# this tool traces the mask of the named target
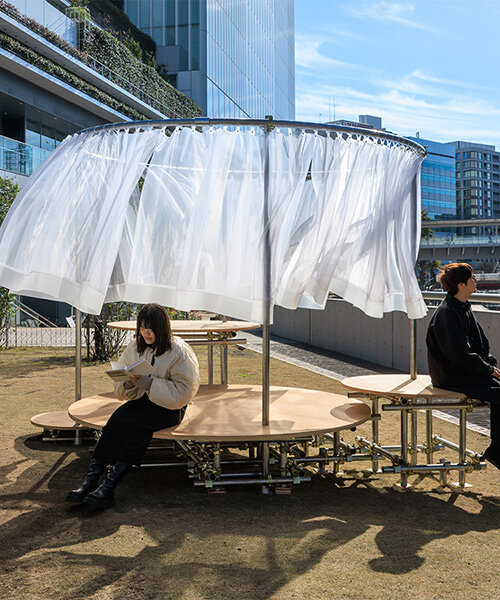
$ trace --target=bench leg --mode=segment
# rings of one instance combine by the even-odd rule
[[[213,385],[214,381],[214,349],[213,347],[210,343],[208,346],[208,383],[209,385]]]
[[[467,409],[461,407],[459,417],[459,438],[458,461],[461,465],[466,463],[466,435],[467,429],[466,424]],[[451,484],[453,488],[463,490],[472,486],[466,483],[466,470],[460,470],[458,474],[458,482],[454,482]]]
[[[410,459],[410,463],[412,466],[416,466],[418,461],[418,442],[417,438],[418,430],[418,424],[417,420],[418,416],[417,410],[413,409],[410,416],[411,422],[411,435],[410,452],[411,454]]]
[[[264,441],[261,445],[262,469],[262,479],[265,479],[269,477],[269,443]],[[262,494],[268,495],[271,494],[271,490],[270,486],[266,484],[262,484],[261,489]]]
[[[433,434],[433,425],[432,410],[426,410],[426,446],[427,464],[433,464],[434,447]],[[432,400],[427,399],[427,404]]]
[[[378,397],[371,396],[372,404],[372,441],[377,445],[379,445],[379,407],[379,401]],[[375,473],[379,472],[379,463],[378,459],[374,458],[372,460],[372,472]]]
[[[401,442],[401,457],[404,462],[405,467],[408,463],[408,409],[402,409],[400,416]],[[404,471],[401,475],[399,483],[395,485],[395,489],[400,490],[405,490],[409,488],[408,477],[408,472]]]

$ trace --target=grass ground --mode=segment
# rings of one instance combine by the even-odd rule
[[[312,481],[293,488],[292,496],[262,496],[256,487],[233,488],[223,495],[211,495],[191,484],[182,469],[165,470],[145,468],[131,472],[119,487],[115,507],[100,514],[64,503],[65,492],[79,483],[88,463],[88,448],[40,441],[40,432],[29,423],[35,413],[65,408],[73,401],[74,377],[72,349],[28,348],[0,352],[0,415],[2,426],[0,441],[0,598],[26,600],[135,600],[262,599],[285,600],[306,599],[390,600],[410,596],[418,600],[494,600],[500,588],[498,561],[500,546],[500,472],[492,468],[467,475],[473,487],[464,494],[435,492],[435,482],[424,479],[422,491],[394,492],[395,475],[380,476],[366,483],[349,471],[341,482],[314,474]],[[341,392],[338,382],[272,359],[271,383]],[[260,383],[260,357],[249,351],[231,348],[229,363],[230,382]],[[83,367],[83,395],[109,390],[109,380],[103,372],[107,365],[89,365]],[[385,412],[381,425],[383,443],[398,442],[397,415]],[[451,439],[457,438],[457,426],[436,420],[435,432]],[[480,452],[487,446],[487,438],[470,431],[468,447]],[[367,423],[344,437],[351,441],[356,434],[370,435]],[[203,375],[206,381],[206,352],[197,348]]]

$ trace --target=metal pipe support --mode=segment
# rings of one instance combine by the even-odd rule
[[[443,438],[437,435],[433,435],[432,440],[450,449],[454,450],[458,452],[460,451],[460,446],[457,444]],[[482,454],[473,451],[466,448],[465,451],[465,455],[471,458],[476,461],[480,461],[482,457]]]
[[[213,481],[213,486],[239,485],[252,484],[269,486],[269,485],[289,483],[299,483],[311,481],[311,477],[307,476],[308,477],[288,478],[279,477],[270,479],[266,478],[248,480],[244,479],[226,480]],[[205,486],[205,483],[200,481],[194,481],[194,486],[198,487]]]

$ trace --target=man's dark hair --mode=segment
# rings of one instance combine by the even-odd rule
[[[140,334],[140,328],[151,329],[154,333],[155,337],[155,341],[152,347],[154,348],[156,356],[160,356],[166,351],[171,349],[172,333],[169,317],[164,307],[153,303],[145,305],[140,311],[137,317],[136,337],[137,349],[139,354],[143,353],[148,345]]]
[[[444,290],[455,296],[458,291],[458,283],[466,283],[473,275],[473,268],[467,263],[451,263],[446,265],[445,265],[439,276],[439,281]]]

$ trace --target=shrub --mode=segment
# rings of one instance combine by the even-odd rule
[[[1,225],[19,190],[19,186],[10,179],[0,177],[0,225]],[[9,318],[13,313],[12,307],[11,303],[14,297],[6,288],[0,287],[0,328],[3,328]]]
[[[195,102],[177,90],[163,79],[155,70],[156,64],[153,57],[156,47],[153,40],[147,36],[154,46],[143,43],[135,36],[138,42],[129,37],[125,37],[126,44],[130,45],[133,51],[109,33],[101,30],[94,26],[90,27],[90,34],[82,43],[82,50],[78,50],[50,30],[22,14],[13,6],[4,0],[0,0],[0,10],[40,35],[58,47],[84,63],[88,62],[87,54],[96,59],[125,80],[130,82],[136,89],[145,93],[154,101],[158,102],[168,117],[193,117],[201,115],[201,110]],[[11,38],[2,34],[5,41],[5,48],[44,70],[135,120],[147,118],[134,109],[52,62]],[[90,0],[73,0],[74,7],[82,7],[82,13],[97,3]],[[133,27],[127,16],[106,0],[106,4],[123,15],[129,23]],[[143,62],[133,55],[135,51],[138,55],[142,52]],[[116,85],[123,85],[123,81],[116,78]],[[99,4],[105,5],[104,0],[99,0]]]
[[[106,105],[128,116],[134,120],[141,120],[146,119],[145,115],[117,100],[96,87],[49,60],[5,34],[0,33],[0,46],[18,56],[27,62],[35,66],[77,89],[85,93]]]
[[[195,117],[201,115],[201,110],[193,100],[180,92],[164,80],[153,67],[140,61],[131,50],[113,36],[105,31],[101,30],[96,27],[90,27],[85,36],[81,36],[81,47],[83,52],[99,61],[138,89],[142,90],[161,105],[168,107],[171,112],[171,116],[187,117],[191,116]]]

